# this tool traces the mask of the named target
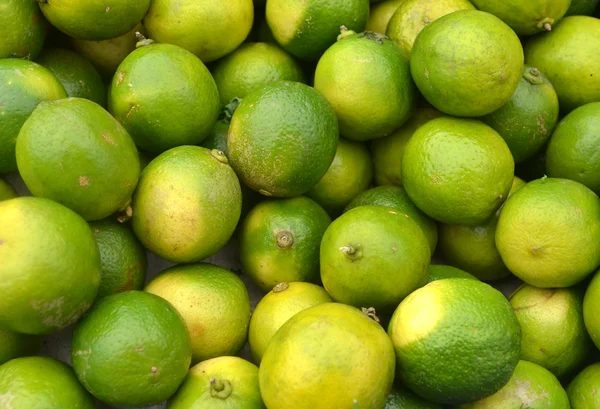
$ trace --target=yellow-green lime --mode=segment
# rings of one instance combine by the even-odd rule
[[[38,336],[19,333],[0,327],[0,366],[6,362],[16,358],[36,355],[40,350],[42,338]]]
[[[268,409],[319,409],[342,408],[381,409],[391,389],[395,371],[393,347],[384,330],[366,314],[350,306],[336,303],[324,303],[299,312],[286,322],[274,335],[263,357],[259,370],[259,383],[263,399]]]
[[[572,0],[569,8],[565,15],[566,16],[577,15],[581,15],[592,16],[599,2],[598,0]]]
[[[46,20],[43,16],[36,0],[7,0],[0,3],[0,25],[3,31],[2,39],[0,39],[0,58],[21,58],[29,60],[34,60],[39,54],[44,44],[48,28],[48,24]]]
[[[407,0],[386,0],[370,6],[369,18],[365,27],[364,30],[385,34],[390,20],[394,13],[400,5]]]
[[[503,206],[496,229],[496,246],[505,264],[511,272],[526,283],[542,288],[569,287],[581,281],[595,270],[600,263],[600,199],[585,186],[571,180],[552,178],[542,178],[529,183],[513,194]]]
[[[430,402],[420,397],[405,387],[395,387],[387,397],[384,409],[442,409],[441,405],[436,403]]]
[[[91,229],[80,216],[62,205],[44,198],[21,197],[0,202],[0,274],[2,281],[0,288],[0,326],[13,331],[30,334],[46,334],[62,329],[74,323],[92,305],[99,287],[101,268],[100,257]]]
[[[417,86],[427,101],[440,111],[450,115],[472,117],[482,116],[497,110],[510,100],[519,83],[523,67],[523,51],[519,38],[508,26],[495,16],[479,10],[459,10],[441,17],[425,27],[419,34],[413,46],[410,64],[413,78]],[[537,66],[544,72],[544,68]]]
[[[600,299],[600,273],[596,273],[587,288],[584,299],[583,306],[583,314],[585,326],[595,345],[600,349],[600,302],[597,301]]]
[[[250,317],[250,303],[247,290],[241,279],[233,273],[221,267],[206,263],[175,266],[165,270],[149,282],[145,287],[145,291],[159,296],[167,300],[181,314],[187,325],[192,340],[192,362],[195,363],[220,356],[237,354],[246,342]]]
[[[405,149],[402,165],[402,177],[404,188],[415,205],[430,217],[447,224],[478,225],[489,219],[505,200],[510,190],[514,176],[514,162],[508,146],[498,133],[478,120],[441,117],[428,122],[417,130],[410,139]]]
[[[311,283],[301,282],[281,282],[260,300],[253,312],[250,320],[248,341],[253,358],[259,364],[272,338],[279,328],[292,317],[301,311],[316,305],[333,301],[323,287]]]
[[[454,278],[463,278],[467,279],[478,280],[476,277],[458,268],[449,265],[431,264],[429,268],[429,276],[428,283],[434,281],[443,279]]]
[[[596,409],[600,404],[600,396],[597,392],[600,387],[600,363],[595,363],[590,365],[580,372],[570,383],[567,388],[567,392],[571,405],[571,409]]]
[[[261,201],[249,213],[241,226],[239,235],[240,259],[245,273],[265,292],[269,292],[277,283],[294,281],[319,282],[319,250],[322,238],[332,219],[324,209],[312,199],[301,196],[296,198]]]
[[[0,201],[5,200],[11,199],[17,197],[18,195],[14,187],[5,180],[1,178],[0,179]]]
[[[140,407],[158,404],[172,396],[187,375],[192,356],[190,337],[183,319],[171,304],[158,296],[141,291],[128,291],[102,298],[79,323],[73,334],[71,349],[72,364],[78,379],[89,392],[106,404],[113,406]]]
[[[415,291],[402,301],[392,317],[388,329],[395,348],[400,380],[420,396],[431,401],[446,404],[463,404],[484,398],[497,392],[508,382],[519,360],[520,344],[520,327],[509,303],[502,293],[490,286],[477,280],[458,278],[449,278],[432,282]]]

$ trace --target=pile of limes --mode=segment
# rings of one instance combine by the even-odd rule
[[[160,407],[176,409],[600,409],[600,5],[593,0],[0,0],[0,176],[0,244],[0,409],[68,409]],[[70,359],[47,356],[47,336],[58,332],[70,334]],[[157,262],[167,267],[154,276]]]

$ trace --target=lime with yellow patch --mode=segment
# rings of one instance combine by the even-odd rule
[[[569,384],[567,388],[567,393],[570,400],[571,406],[572,409],[596,409],[600,404],[600,396],[597,392],[600,387],[600,363],[595,363],[590,365],[580,372]]]
[[[600,298],[600,275],[597,271],[589,284],[584,297],[583,306],[583,314],[585,326],[596,347],[600,348],[600,304],[598,301]]]
[[[14,187],[5,180],[1,178],[0,179],[0,201],[5,200],[11,199],[17,197],[19,196],[14,188]]]
[[[375,4],[371,4],[368,20],[364,30],[385,34],[390,20],[395,12],[401,4],[407,0],[386,0]]]
[[[35,335],[22,334],[0,327],[0,366],[5,363],[16,358],[37,355],[40,349],[42,338]]]
[[[48,28],[48,23],[41,13],[36,0],[8,0],[0,4],[0,26],[3,27],[3,35],[0,41],[0,58],[21,58],[29,60],[33,60],[37,58],[44,44]]]
[[[467,279],[478,280],[478,278],[458,268],[449,265],[431,264],[429,268],[429,276],[428,283],[439,280],[443,279],[454,278],[463,278]]]

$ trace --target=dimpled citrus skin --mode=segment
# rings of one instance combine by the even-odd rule
[[[567,387],[567,391],[571,404],[571,409],[595,409],[600,407],[600,396],[597,392],[600,385],[600,363],[595,363],[582,370],[571,382]]]
[[[416,206],[431,217],[443,223],[473,225],[483,223],[496,211],[508,196],[514,177],[514,162],[508,146],[496,131],[479,121],[446,117],[442,117],[430,121],[417,130],[409,141],[404,153],[402,165],[403,184],[409,196]]]
[[[0,41],[0,58],[22,58],[32,60],[38,56],[44,44],[48,25],[39,8],[36,0],[10,0],[4,1],[0,4],[0,25],[3,29],[3,35]]]
[[[478,10],[460,10],[442,17],[425,27],[418,36],[413,46],[411,61],[411,70],[414,81],[423,95],[434,107],[447,114],[458,116],[476,117],[488,114],[498,109],[508,101],[518,86],[524,62],[523,51],[518,36],[505,24],[493,15]]]

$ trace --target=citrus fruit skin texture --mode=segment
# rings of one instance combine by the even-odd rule
[[[159,296],[169,301],[181,315],[186,322],[192,341],[192,362],[195,363],[220,356],[237,354],[246,342],[250,317],[250,302],[247,290],[241,279],[233,273],[220,267],[206,263],[201,264],[174,266],[164,271],[146,285],[145,291]]]
[[[0,365],[13,359],[26,356],[35,355],[38,353],[41,346],[41,342],[42,338],[38,336],[17,333],[0,327]]]
[[[480,119],[494,129],[503,137],[509,147],[516,164],[530,158],[541,149],[550,137],[558,121],[559,111],[558,98],[554,89],[544,74],[534,67],[524,66],[523,75],[516,90],[508,102],[498,110]]]
[[[319,278],[319,250],[322,237],[332,220],[322,207],[311,199],[304,197],[298,197],[289,199],[277,200],[267,200],[258,204],[251,210],[242,224],[239,237],[240,247],[240,260],[246,274],[265,292],[271,291],[274,286],[281,282],[300,281],[317,282]]]
[[[143,22],[151,38],[161,43],[173,44],[184,48],[195,54],[205,63],[216,60],[235,50],[246,38],[251,31],[254,15],[254,10],[252,0],[185,0],[181,1],[169,0],[153,0]]]
[[[402,163],[402,173],[403,183],[407,193],[416,206],[429,216],[444,223],[451,224],[478,225],[489,219],[505,200],[509,192],[514,176],[514,162],[508,146],[496,131],[481,122],[476,120],[442,117],[428,122],[416,131],[406,146]]]
[[[44,44],[48,25],[39,8],[36,0],[9,0],[3,2],[0,6],[0,26],[3,27],[3,37],[0,43],[0,58],[22,58],[30,60],[37,58]]]
[[[598,194],[600,190],[600,153],[597,152],[600,145],[600,135],[597,131],[600,127],[600,101],[584,105],[574,110],[562,119],[549,142],[546,154],[546,167],[548,176],[574,180],[583,184]]]
[[[300,65],[288,54],[276,45],[260,42],[256,43],[246,43],[242,45],[232,53],[219,61],[212,71],[220,96],[221,104],[228,104],[235,96],[242,99],[249,93],[265,85],[280,80],[294,81],[306,83],[305,77]]]
[[[299,312],[316,305],[334,301],[322,287],[314,284],[302,282],[282,282],[277,285],[261,299],[252,314],[250,321],[248,342],[255,362],[260,363],[270,341],[279,328],[292,317]]]
[[[173,395],[186,376],[191,362],[191,346],[189,334],[182,318],[168,302],[157,296],[141,291],[129,291],[102,298],[80,322],[74,332],[72,342],[72,364],[78,379],[90,393],[108,405],[135,407],[148,406],[162,402]]]
[[[231,409],[265,409],[260,393],[258,381],[258,368],[253,364],[238,357],[230,356],[225,356],[205,361],[191,368],[188,376],[178,391],[167,403],[167,409],[188,409],[193,407]]]
[[[0,178],[0,201],[14,198],[18,196],[17,193],[13,187],[8,182],[3,179]]]
[[[321,277],[324,287],[336,301],[362,308],[374,307],[379,313],[392,312],[404,297],[427,282],[428,271],[431,254],[428,241],[417,223],[404,213],[388,207],[378,206],[360,206],[345,213],[332,223],[323,236],[320,253]]]
[[[181,146],[167,151],[156,157],[143,171],[133,198],[133,209],[132,226],[137,237],[147,249],[172,262],[193,262],[202,260],[216,253],[228,242],[236,227],[241,211],[241,193],[239,181],[229,165],[225,156],[219,151],[193,146]]]
[[[523,51],[518,36],[505,24],[493,15],[478,10],[460,10],[442,17],[425,27],[414,42],[411,58],[411,72],[416,85],[426,99],[436,108],[444,113],[456,116],[476,117],[488,114],[502,107],[511,97],[518,85],[523,67]]]
[[[565,14],[569,8],[571,0],[539,0],[531,2],[524,2],[517,0],[472,0],[472,2],[478,9],[492,14],[498,17],[508,25],[520,36],[528,36],[545,31],[551,31],[554,24],[558,22]]]
[[[571,382],[566,389],[570,400],[572,409],[596,409],[600,404],[600,396],[596,392],[600,384],[600,363],[595,363],[582,370]]]
[[[467,279],[478,280],[478,278],[458,268],[446,265],[431,264],[429,268],[429,274],[428,283],[439,280],[443,279],[454,278],[463,278]]]
[[[593,15],[596,7],[599,2],[598,0],[572,0],[569,8],[565,16],[578,15],[584,15],[589,16]]]
[[[0,124],[0,174],[17,170],[15,151],[16,139],[23,124],[40,102],[59,99],[67,97],[65,89],[54,75],[44,67],[32,62],[14,58],[0,59],[0,114],[3,118]]]
[[[147,269],[147,260],[146,251],[128,226],[107,219],[90,223],[100,254],[102,269],[98,298],[130,290],[141,290],[144,285]]]
[[[150,0],[138,0],[134,2],[123,0],[114,0],[109,3],[101,0],[68,0],[54,1],[42,0],[38,2],[44,15],[54,27],[71,37],[83,40],[107,40],[123,35],[136,26],[142,19],[146,13],[150,4]]]
[[[527,361],[521,360],[517,365],[514,373],[508,383],[499,391],[495,394],[479,401],[459,406],[458,409],[512,409],[517,408],[540,409],[570,409],[569,399],[566,392],[553,374],[543,367]]]
[[[269,0],[266,5],[266,18],[273,35],[282,48],[299,59],[310,61],[316,61],[336,40],[341,26],[359,33],[365,28],[369,15],[369,0]]]
[[[384,409],[442,409],[442,406],[436,403],[430,402],[425,400],[404,387],[400,388],[394,388],[387,397]]]
[[[459,10],[473,10],[476,8],[467,0],[405,0],[400,5],[392,16],[387,26],[386,35],[401,48],[405,51],[406,55],[410,56],[416,38],[423,28],[434,21],[446,15]]]
[[[583,313],[585,326],[595,345],[600,349],[600,303],[598,303],[598,299],[600,299],[600,274],[596,273],[589,285],[585,294],[583,305]]]
[[[295,315],[282,326],[273,337],[263,357],[259,370],[259,383],[264,402],[269,409],[321,409],[358,407],[362,409],[379,409],[383,407],[394,378],[394,351],[390,340],[380,326],[365,314],[350,306],[334,303],[325,303],[307,309]],[[316,389],[321,393],[315,394]]]
[[[387,330],[395,348],[400,380],[417,394],[431,401],[444,404],[461,404],[475,401],[496,393],[508,382],[519,360],[520,344],[520,327],[509,303],[503,294],[486,284],[475,280],[458,278],[450,278],[435,281],[415,291],[405,298],[395,311]]]
[[[56,101],[49,101],[39,104],[20,130],[16,146],[16,153],[19,172],[28,188],[34,195],[52,199],[74,210],[87,220],[99,220],[123,208],[130,199],[137,184],[140,172],[139,156],[135,145],[126,130],[106,111],[94,102],[79,98],[68,98]]]
[[[89,409],[95,409],[96,405],[93,399],[79,383],[72,370],[67,364],[49,357],[28,357],[15,359],[5,364],[0,367],[0,395],[3,399],[0,403],[6,408],[22,408],[35,409],[58,408]]]
[[[364,141],[388,135],[406,122],[412,112],[415,98],[415,88],[411,78],[409,62],[400,49],[391,41],[381,34],[371,32],[357,33],[342,30],[341,38],[324,53],[317,64],[314,80],[314,87],[326,97],[334,108],[338,117],[340,134],[349,140]]]
[[[106,90],[102,78],[91,62],[72,51],[60,48],[47,48],[42,51],[36,62],[41,65],[49,69],[61,83],[64,87],[69,97],[78,97],[88,99],[104,107],[106,104]]]
[[[563,19],[553,27],[552,31],[529,39],[524,43],[525,63],[538,69],[546,75],[556,90],[559,100],[561,112],[567,113],[582,105],[600,100],[600,55],[594,51],[600,48],[600,19],[584,16],[572,16]]]
[[[559,378],[570,375],[581,367],[593,349],[593,345],[586,331],[583,316],[583,297],[584,293],[581,288],[576,287],[564,289],[541,289],[523,283],[510,297],[510,302],[520,324],[522,332],[521,351],[521,359],[538,364],[547,369]]]
[[[337,118],[333,109],[324,96],[307,85],[296,82],[278,81],[248,94],[235,111],[232,118],[227,141],[230,161],[233,168],[243,183],[266,196],[293,197],[303,194],[313,186],[324,176],[334,159],[339,138]]]
[[[377,185],[402,185],[402,161],[406,145],[416,130],[423,125],[433,119],[440,117],[442,114],[438,111],[430,107],[418,108],[404,125],[389,135],[384,137],[372,140],[370,146],[373,161],[374,171],[374,180]]]
[[[71,325],[91,306],[98,290],[101,269],[100,258],[93,235],[89,227],[81,217],[64,206],[44,198],[22,197],[0,202],[0,274],[2,281],[0,288],[0,325],[12,331],[30,334],[47,334]]]
[[[365,27],[364,30],[385,34],[390,20],[397,9],[405,0],[386,0],[370,6],[369,18]]]
[[[550,178],[543,178],[531,182],[514,193],[503,207],[496,230],[496,246],[505,264],[512,273],[527,283],[540,288],[569,287],[579,282],[594,271],[600,263],[600,200],[591,190],[576,182],[564,179]]]
[[[373,166],[370,154],[366,147],[361,143],[349,141],[340,138],[334,159],[327,172],[320,181],[309,190],[306,195],[314,200],[318,203],[333,217],[339,215],[345,207],[351,200],[370,186],[373,176]]]
[[[346,212],[356,207],[368,205],[377,206],[385,206],[390,207],[410,216],[419,226],[426,237],[430,246],[431,254],[433,254],[436,248],[438,239],[438,228],[436,222],[418,209],[410,199],[402,186],[379,186],[370,189],[356,196],[348,205],[345,209]]]

